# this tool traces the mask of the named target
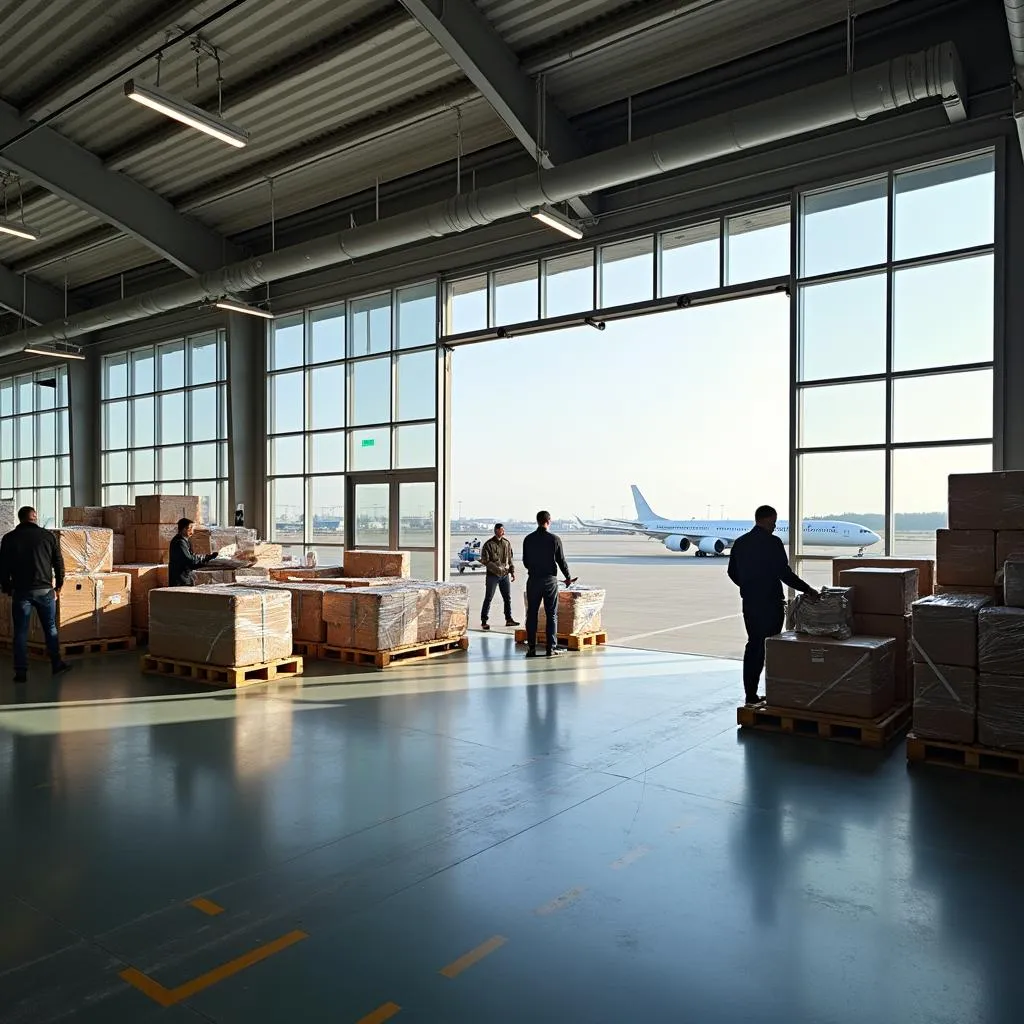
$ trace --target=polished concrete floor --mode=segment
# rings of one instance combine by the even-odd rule
[[[180,684],[138,675],[131,655],[90,662],[56,685],[41,673],[19,692],[0,661],[0,1014],[1,1022],[312,1022],[633,1022],[789,1024],[1017,1024],[1024,1019],[1024,972],[1020,968],[1024,783],[940,769],[908,772],[898,746],[887,755],[808,739],[736,733],[736,663],[611,648],[550,662],[525,662],[504,636],[475,636],[470,656],[380,674],[316,668],[300,682],[234,693],[182,693]]]

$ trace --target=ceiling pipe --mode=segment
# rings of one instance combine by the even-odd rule
[[[1004,0],[1004,7],[1015,70],[1014,82],[1013,115],[1018,134],[1019,143],[1024,156],[1024,0]]]
[[[64,340],[247,291],[267,283],[331,267],[418,242],[459,233],[506,218],[525,215],[541,205],[554,204],[812,132],[900,109],[928,98],[941,98],[951,121],[966,118],[961,62],[953,43],[945,43],[811,87],[754,104],[541,171],[456,196],[425,207],[226,266],[220,270],[15,334],[0,342],[0,357],[21,351],[25,346]]]

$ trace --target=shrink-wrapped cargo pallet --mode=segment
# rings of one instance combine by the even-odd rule
[[[113,534],[111,530],[101,527],[64,527],[52,531],[57,538],[67,573],[83,574],[109,572],[113,566]]]
[[[854,635],[853,590],[848,587],[822,588],[816,600],[809,600],[803,595],[797,595],[788,607],[786,625],[788,630],[801,634],[839,639],[847,639]]]
[[[997,606],[990,606],[981,609],[978,615],[978,665],[979,672],[1016,677],[1024,676],[1024,608]]]
[[[290,594],[292,604],[291,608],[293,640],[308,643],[323,643],[326,639],[326,624],[323,612],[324,595],[332,589],[332,585],[313,580],[288,582],[269,580],[261,580],[250,585],[259,589],[274,590]]]
[[[194,554],[205,555],[216,552],[225,557],[234,557],[243,550],[252,550],[257,542],[257,535],[255,530],[243,528],[198,527],[194,530],[191,541]]]
[[[77,526],[100,527],[104,526],[104,507],[92,506],[73,506],[64,508],[62,512],[62,526]]]
[[[187,518],[197,524],[201,524],[201,508],[199,496],[175,495],[149,495],[136,497],[136,524],[176,524],[181,518]]]
[[[269,575],[272,580],[282,581],[303,580],[321,580],[338,578],[344,576],[344,571],[342,565],[319,566],[314,567],[306,566],[300,563],[295,563],[294,565],[286,564],[269,567]]]
[[[1003,583],[1004,601],[1007,606],[1018,608],[1024,608],[1024,555],[1017,558],[1008,559],[1003,565]]]
[[[149,594],[151,590],[168,587],[168,567],[164,564],[124,564],[116,567],[116,571],[127,574],[131,579],[132,630],[145,631],[149,629]]]
[[[344,564],[346,576],[357,577],[383,577],[408,579],[411,575],[411,564],[409,551],[346,551]]]
[[[918,737],[962,743],[973,743],[975,739],[977,707],[977,670],[971,667],[918,662],[914,666],[913,733]]]
[[[895,643],[894,670],[894,698],[896,704],[903,704],[911,698],[913,687],[913,660],[911,647],[912,615],[899,616],[887,615],[855,614],[854,619],[854,634],[860,636],[882,637],[893,639]]]
[[[912,644],[915,663],[968,667],[976,669],[978,664],[978,614],[992,602],[985,596],[969,594],[942,594],[919,600],[913,605]]]
[[[125,638],[131,635],[132,627],[131,594],[131,576],[122,572],[105,572],[90,575],[68,574],[57,603],[57,620],[60,643],[72,643],[103,639]],[[41,644],[46,642],[37,616],[33,614],[30,621],[29,639],[31,643]]]
[[[556,610],[557,636],[579,636],[600,631],[602,627],[602,614],[606,593],[605,589],[577,585],[559,590]],[[538,628],[541,633],[546,632],[546,618],[542,605],[538,613]],[[524,609],[529,605],[527,595],[523,593]]]
[[[261,664],[290,657],[292,651],[291,596],[285,591],[227,586],[155,589],[150,592],[149,650],[151,655],[190,663],[228,667],[242,667]]]
[[[15,528],[17,524],[17,514],[14,499],[0,499],[0,537]]]
[[[335,589],[325,592],[323,600],[323,614],[327,625],[326,636],[329,646],[366,651],[385,651],[420,643],[419,636],[421,606],[420,591],[413,587],[396,586],[384,588],[355,588]]]
[[[1011,676],[980,673],[978,677],[977,694],[977,739],[980,744],[996,748],[1024,752],[1024,676]]]

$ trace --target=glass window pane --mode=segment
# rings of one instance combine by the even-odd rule
[[[129,501],[134,501],[135,497],[150,495],[158,493],[157,487],[154,482],[143,482],[133,483],[129,488]]]
[[[434,482],[411,482],[399,484],[399,547],[433,547],[435,543],[434,514],[435,488]]]
[[[67,409],[63,409],[56,412],[57,422],[57,435],[58,451],[61,453],[70,453],[70,438],[69,419],[70,411]]]
[[[14,385],[11,379],[0,381],[0,416],[9,416],[14,414]]]
[[[710,223],[682,228],[663,233],[661,239],[660,295],[672,295],[712,289],[720,287],[720,225],[718,220]]]
[[[40,455],[53,455],[57,453],[57,429],[56,414],[52,412],[47,412],[36,417],[36,453]]]
[[[35,452],[34,433],[34,417],[28,415],[19,417],[16,421],[17,425],[17,457],[31,457]]]
[[[127,363],[127,355],[123,353],[115,355],[104,357],[103,398],[121,398],[126,397],[128,390]]]
[[[801,205],[801,276],[814,276],[886,263],[887,257],[888,183],[886,177],[805,195]]]
[[[494,325],[505,325],[536,320],[539,316],[538,264],[536,262],[499,271],[494,274]]]
[[[343,304],[333,307],[311,311],[311,331],[309,361],[314,363],[335,361],[343,359],[345,355],[345,328],[346,306]]]
[[[898,371],[937,367],[961,363],[990,361],[993,357],[994,257],[987,255],[974,258],[899,270],[894,273],[893,320],[894,369]]]
[[[345,369],[342,363],[310,370],[310,407],[307,425],[309,429],[321,429],[344,426]]]
[[[163,481],[179,480],[186,476],[185,464],[185,449],[182,445],[159,450],[158,478]],[[166,490],[165,493],[174,493]]]
[[[389,351],[391,347],[391,298],[389,293],[357,300],[351,303],[352,319],[349,355],[360,356]]]
[[[214,444],[207,444],[203,445],[192,445],[189,449],[189,456],[191,464],[188,474],[191,479],[209,479],[218,477],[217,455],[218,445]]]
[[[122,483],[128,481],[128,452],[117,452],[104,455],[103,462],[103,483]]]
[[[354,485],[354,509],[355,523],[354,538],[356,546],[383,547],[390,547],[390,487],[387,483],[362,483]]]
[[[397,404],[395,420],[431,419],[435,416],[436,402],[436,377],[437,353],[433,349],[423,352],[400,356],[397,361]]]
[[[395,469],[434,467],[436,459],[435,423],[396,427],[395,433]]]
[[[389,422],[391,417],[391,357],[354,363],[351,367],[351,423],[354,425]]]
[[[131,386],[133,394],[144,394],[153,392],[155,388],[155,357],[153,348],[148,347],[130,354],[131,374]]]
[[[728,218],[726,226],[727,233],[726,264],[726,284],[734,284],[788,275],[790,268],[790,209],[786,206]]]
[[[160,396],[158,400],[160,412],[160,441],[165,444],[179,443],[185,441],[185,397],[183,393],[175,393]]]
[[[190,391],[190,428],[189,441],[198,441],[215,440],[218,436],[217,386],[211,387],[195,388]]]
[[[593,271],[593,249],[566,256],[547,260],[544,265],[545,317],[552,317],[579,312],[586,312],[595,308]]]
[[[57,491],[47,488],[37,492],[35,503],[40,525],[46,528],[52,528],[58,524],[58,516],[62,513],[57,507]]]
[[[152,446],[155,442],[154,398],[151,396],[132,400],[132,413],[131,442],[133,447]]]
[[[305,481],[300,478],[271,479],[270,486],[271,536],[274,541],[286,543],[301,543],[303,539],[303,524],[305,512]]]
[[[185,493],[186,489],[185,484],[183,480],[161,481],[157,486],[156,493],[168,495],[179,495]]]
[[[304,472],[303,451],[303,435],[290,435],[283,437],[274,438],[270,441],[269,470],[271,475],[283,475],[300,474]]]
[[[940,441],[991,437],[993,433],[993,377],[991,369],[969,372],[896,379],[893,384],[893,440],[897,442]]]
[[[288,373],[277,374],[270,376],[270,393],[269,428],[271,433],[297,432],[304,429],[304,383],[302,370]]]
[[[159,374],[159,389],[164,390],[185,387],[185,354],[184,341],[158,346]]]
[[[208,480],[192,480],[187,483],[185,490],[189,494],[198,496],[200,500],[200,515],[203,523],[209,525],[216,525],[218,518],[218,485],[216,481]]]
[[[273,370],[300,366],[303,362],[304,321],[302,315],[298,314],[273,321],[271,335],[269,368]]]
[[[340,473],[344,471],[345,465],[345,436],[343,431],[310,435],[310,473]]]
[[[218,345],[216,335],[211,334],[192,338],[189,343],[190,351],[190,385],[197,385],[215,382],[218,378]]]
[[[800,447],[833,447],[884,443],[886,439],[886,386],[884,380],[863,383],[804,388],[800,392]]]
[[[156,479],[155,462],[155,453],[152,449],[138,450],[131,453],[131,483],[148,483]],[[150,489],[139,493],[148,494],[154,492]]]
[[[56,460],[52,458],[41,458],[36,461],[36,485],[43,487],[51,487],[57,484],[56,471]]]
[[[357,472],[390,469],[390,428],[367,429],[349,431],[349,468],[351,472]]]
[[[60,408],[67,408],[69,404],[68,381],[68,373],[66,367],[59,367],[57,375],[57,406]]]
[[[58,458],[58,476],[60,485],[70,485],[70,458],[66,456]],[[121,478],[126,480],[126,477]]]
[[[407,348],[434,345],[436,341],[436,286],[431,283],[402,289],[397,292],[398,311],[397,348]]]
[[[887,323],[887,286],[885,273],[871,276],[801,287],[799,294],[800,338],[800,380],[811,380],[884,373],[886,368]]]
[[[8,419],[0,420],[0,458],[8,459],[14,457],[14,418]]]
[[[7,491],[13,488],[15,484],[14,461],[0,461],[0,490]]]
[[[35,387],[34,380],[32,375],[18,377],[16,380],[16,395],[17,407],[16,411],[19,413],[27,413],[35,410]]]
[[[410,569],[412,578],[420,580],[434,580],[436,576],[435,559],[435,551],[415,550],[410,550]]]
[[[653,296],[653,272],[654,262],[653,237],[649,236],[601,247],[601,282],[600,307],[606,307],[650,300]]]
[[[453,334],[485,329],[488,325],[487,320],[487,281],[486,274],[453,282],[448,285],[448,313],[449,321],[446,327],[446,333]]]
[[[312,541],[339,544],[344,542],[344,517],[345,489],[343,476],[311,477],[310,511],[312,518]]]
[[[21,488],[32,488],[34,485],[34,462],[31,460],[24,460],[16,463],[16,485]],[[30,504],[32,499],[30,498],[23,503]]]
[[[109,486],[103,488],[103,501],[105,505],[124,504],[130,504],[129,489],[127,485],[121,484],[122,485]],[[62,508],[64,506],[62,500]]]
[[[49,371],[45,371],[35,376],[35,390],[34,395],[35,409],[39,411],[55,409],[56,404],[57,376]]]
[[[127,421],[128,417],[126,400],[104,404],[104,447],[109,449],[128,447],[128,438]]]
[[[895,178],[894,233],[894,257],[899,260],[992,243],[994,238],[995,162],[993,153],[987,153],[960,160],[946,162],[898,174]]]

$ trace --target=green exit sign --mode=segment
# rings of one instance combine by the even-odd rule
[[[361,446],[364,448],[373,447],[375,444],[375,439],[371,438],[366,438],[361,440]]]

